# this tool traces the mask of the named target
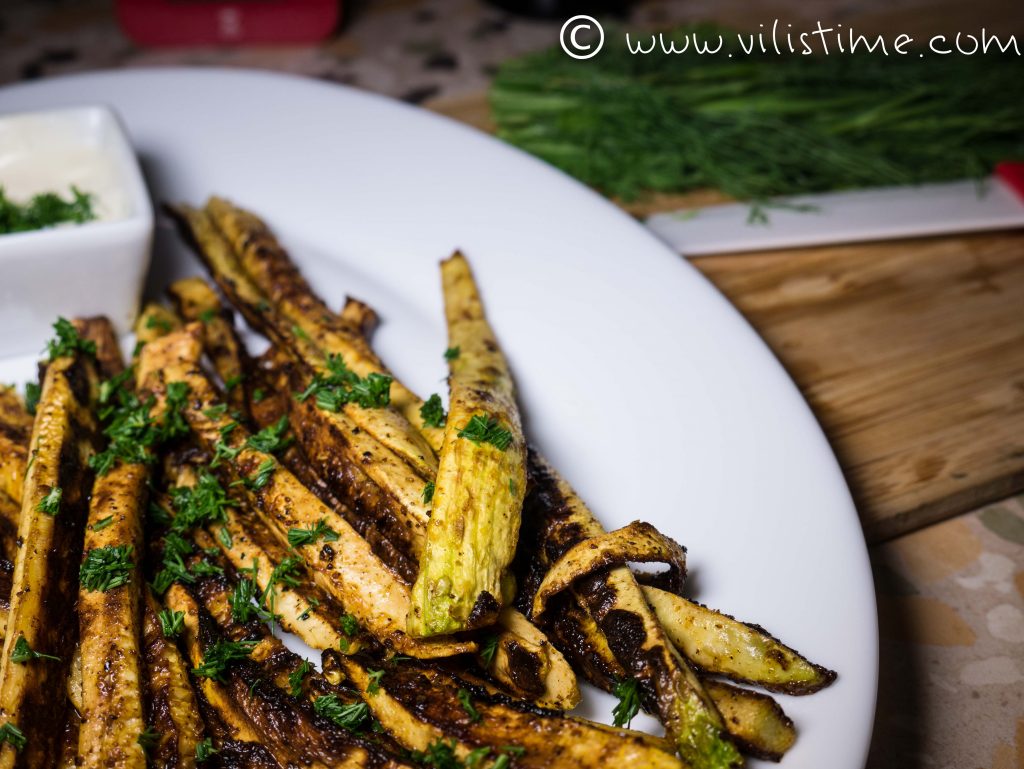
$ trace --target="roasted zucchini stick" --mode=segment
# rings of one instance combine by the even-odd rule
[[[167,290],[180,316],[188,322],[200,322],[202,326],[204,350],[209,357],[217,374],[224,386],[226,399],[232,408],[243,413],[247,410],[246,388],[244,384],[248,356],[235,332],[232,312],[223,307],[214,291],[203,278],[191,277],[175,282]]]
[[[639,681],[645,704],[657,714],[684,761],[695,769],[722,769],[740,763],[740,754],[728,737],[721,717],[697,676],[668,639],[629,568],[620,566],[582,578],[574,586],[574,592],[582,598],[623,669]],[[523,510],[527,534],[522,545],[539,561],[537,572],[541,575],[581,541],[606,534],[595,517],[567,483],[539,456],[531,452],[530,469],[532,488]],[[532,601],[528,584],[523,594]]]
[[[149,753],[153,765],[170,769],[196,769],[196,747],[204,737],[203,722],[199,715],[196,697],[189,680],[188,670],[173,640],[165,637],[158,619],[160,607],[150,593],[146,590],[143,620],[143,657],[148,698],[148,725],[161,736]]]
[[[224,199],[214,197],[207,202],[206,211],[231,244],[242,267],[287,321],[303,331],[324,354],[339,355],[354,372],[363,377],[373,374],[391,375],[366,343],[361,327],[330,311],[326,305],[312,290],[264,222],[250,212],[240,209]],[[388,430],[399,430],[397,435],[379,435],[370,423],[363,427],[413,464],[432,474],[438,469],[432,452],[420,433],[423,423],[412,393],[398,382],[391,382],[391,405],[395,413],[403,415],[404,419],[392,420],[386,412],[369,415],[389,420]]]
[[[145,389],[160,398],[169,382],[186,382],[191,396],[183,414],[197,440],[211,455],[222,442],[238,452],[233,460],[220,464],[217,469],[227,483],[233,484],[283,546],[287,546],[289,529],[315,529],[323,519],[332,519],[338,540],[330,542],[310,542],[296,547],[320,587],[338,599],[374,637],[407,655],[429,657],[448,656],[474,650],[474,643],[445,638],[428,641],[414,640],[405,633],[404,620],[409,608],[409,590],[375,556],[367,543],[341,518],[333,515],[319,500],[271,456],[247,446],[249,435],[243,426],[228,428],[234,421],[221,410],[210,382],[198,366],[200,355],[199,330],[193,325],[145,346],[140,363],[140,375],[147,384]]]
[[[28,457],[29,443],[33,426],[33,419],[13,387],[0,385],[0,490],[20,506]]]
[[[22,543],[14,568],[11,604],[0,668],[0,722],[21,730],[26,742],[20,750],[9,743],[0,746],[0,767],[45,766],[58,762],[61,742],[53,738],[55,725],[64,724],[67,700],[63,693],[77,632],[73,601],[77,595],[79,559],[73,554],[80,553],[92,479],[86,462],[95,449],[96,426],[91,411],[98,385],[93,359],[81,350],[48,363],[31,440],[33,458],[25,478],[19,534]],[[26,644],[29,651],[54,657],[13,661],[15,645]]]
[[[386,435],[376,435],[365,426],[366,419],[376,419],[374,413],[383,409],[359,409],[353,413],[365,422],[354,421],[345,410],[334,412],[319,408],[311,397],[300,403],[293,398],[293,425],[307,455],[323,478],[341,489],[351,474],[366,476],[383,490],[390,512],[413,530],[429,515],[421,494],[427,480],[433,477],[437,465],[429,453],[418,460],[390,447],[397,444]],[[311,336],[294,324],[285,322],[239,264],[230,244],[218,230],[205,212],[183,206],[172,210],[182,225],[183,233],[195,244],[197,253],[207,266],[216,283],[249,323],[302,363],[302,372],[292,366],[290,384],[292,391],[303,392],[313,381],[313,375],[331,376],[324,353],[313,344]]]
[[[181,328],[181,321],[176,314],[166,307],[155,303],[147,303],[137,318],[135,325],[135,330],[137,345],[141,346],[161,337],[173,331]]]
[[[442,279],[450,348],[461,351],[450,362],[450,403],[433,499],[433,507],[407,625],[412,636],[423,637],[486,626],[494,622],[501,608],[512,598],[508,570],[517,546],[521,510],[526,484],[526,448],[511,375],[485,314],[469,265],[460,253],[442,263]]]
[[[143,581],[139,563],[142,553],[142,518],[147,492],[148,468],[141,464],[119,464],[95,481],[86,529],[82,570],[84,575],[92,562],[99,563],[104,554],[121,554],[126,567],[118,572],[117,581],[127,580],[120,584],[106,585],[86,580],[79,586],[79,616],[83,690],[77,766],[98,769],[102,767],[146,768],[146,754],[138,738],[145,728],[140,667],[141,589]]]
[[[644,593],[671,641],[699,669],[738,681],[756,684],[766,689],[793,695],[810,694],[832,683],[836,676],[834,672],[811,662],[772,636],[761,627],[740,622],[732,617],[655,587],[644,586]]]

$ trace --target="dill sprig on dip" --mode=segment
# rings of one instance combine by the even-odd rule
[[[680,40],[695,32],[704,39],[721,34],[725,45],[717,55],[629,54],[623,30],[607,30],[607,43],[597,56],[580,63],[557,48],[504,63],[489,96],[501,138],[540,157],[608,195],[629,201],[646,192],[681,192],[712,187],[740,200],[760,201],[775,196],[867,187],[944,181],[986,175],[998,161],[1024,157],[1024,79],[1019,77],[1019,58],[992,52],[983,56],[938,56],[915,49],[904,57],[862,53],[822,56],[742,54],[735,32],[701,24],[665,32],[665,39]]]
[[[93,208],[93,196],[72,186],[70,201],[53,192],[36,194],[27,203],[18,203],[8,198],[3,188],[0,186],[0,234],[30,231],[51,227],[66,223],[82,223],[95,219],[96,215]]]

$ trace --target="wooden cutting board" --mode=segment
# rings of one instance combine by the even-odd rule
[[[1017,232],[705,257],[693,262],[746,316],[786,367],[806,397],[832,443],[854,495],[869,542],[887,539],[1024,490],[1024,233]],[[487,131],[495,129],[483,94],[426,105],[435,110]],[[644,200],[627,208],[638,215],[719,198],[713,193]]]

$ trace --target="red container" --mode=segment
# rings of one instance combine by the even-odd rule
[[[141,45],[214,45],[311,43],[326,37],[336,28],[340,14],[340,0],[237,0],[233,2],[222,2],[218,0],[116,0],[117,14],[122,29],[133,41]]]

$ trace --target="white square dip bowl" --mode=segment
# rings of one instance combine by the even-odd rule
[[[9,200],[21,203],[40,193],[53,192],[69,200],[72,187],[90,195],[96,219],[30,231],[0,234],[0,358],[41,351],[57,317],[107,315],[120,335],[129,332],[137,313],[149,260],[153,229],[153,210],[134,151],[116,114],[104,106],[89,106],[18,114],[0,114],[0,184]]]

